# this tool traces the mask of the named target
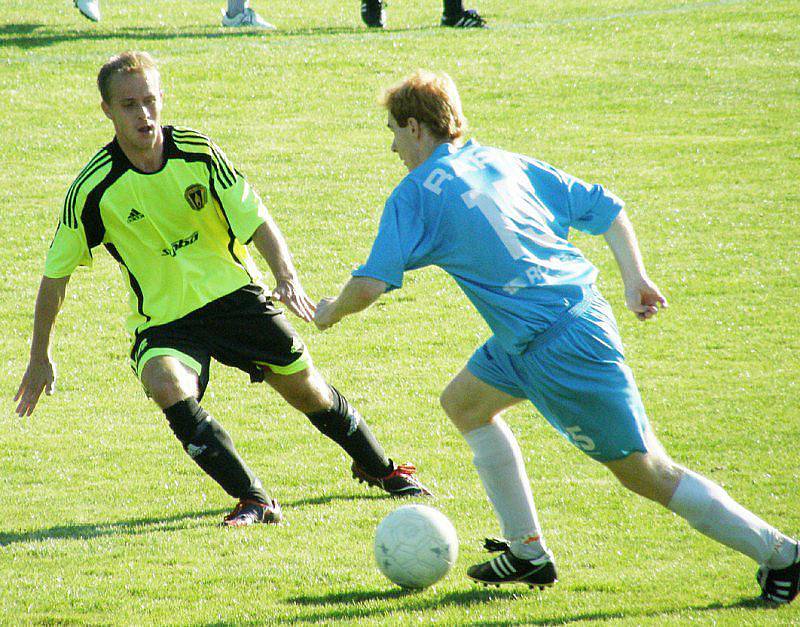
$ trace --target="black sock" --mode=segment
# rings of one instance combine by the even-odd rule
[[[361,468],[371,475],[379,478],[384,477],[391,473],[394,467],[362,417],[334,387],[330,386],[333,396],[333,406],[328,410],[306,414],[318,430],[341,446]]]
[[[463,0],[443,0],[443,4],[444,6],[443,11],[444,15],[450,18],[458,18],[463,14],[465,10]]]
[[[183,445],[184,449],[195,462],[230,495],[238,499],[250,499],[267,502],[268,498],[259,480],[247,466],[238,454],[230,437],[223,427],[201,407],[194,398],[187,398],[165,409],[164,412],[171,428]]]

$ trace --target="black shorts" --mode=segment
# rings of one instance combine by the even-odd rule
[[[209,381],[210,358],[223,364],[235,367],[249,374],[252,382],[264,381],[264,367],[279,374],[289,375],[309,367],[312,362],[303,343],[281,311],[275,308],[260,286],[250,284],[209,303],[179,319],[162,325],[151,327],[136,335],[131,352],[131,365],[137,376],[141,377],[142,367],[153,357],[168,355],[174,357],[198,374],[201,398]]]

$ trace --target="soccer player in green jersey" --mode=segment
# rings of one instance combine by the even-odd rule
[[[148,53],[130,52],[111,57],[97,75],[103,111],[113,124],[116,137],[90,160],[67,191],[56,234],[49,250],[35,308],[30,360],[15,398],[19,416],[31,415],[43,391],[54,392],[55,372],[49,342],[71,273],[80,265],[91,266],[93,249],[101,243],[119,264],[129,288],[130,315],[126,324],[132,336],[131,364],[150,398],[162,409],[173,432],[194,461],[239,503],[224,521],[232,527],[281,520],[281,510],[237,452],[226,430],[199,405],[208,382],[210,358],[248,373],[252,381],[265,381],[353,458],[353,477],[400,497],[430,494],[414,475],[414,466],[394,464],[386,455],[361,416],[336,389],[327,384],[312,362],[306,347],[272,299],[280,301],[307,323],[313,319],[315,306],[301,287],[285,240],[260,198],[217,146],[208,137],[187,128],[161,126],[162,95],[158,69]],[[246,245],[251,242],[267,262],[277,284],[271,294],[265,293]]]

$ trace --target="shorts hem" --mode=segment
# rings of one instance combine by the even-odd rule
[[[267,368],[274,373],[285,376],[298,373],[311,367],[312,365],[312,360],[310,354],[305,350],[296,360],[286,365],[277,365],[259,361],[253,361],[256,365]]]
[[[137,378],[141,379],[141,373],[146,363],[153,358],[161,356],[169,356],[173,357],[192,370],[199,376],[202,374],[202,367],[200,363],[192,357],[172,348],[162,348],[156,347],[145,351],[134,365],[134,369],[136,373]]]
[[[641,453],[646,454],[650,451],[644,445],[641,449],[637,448],[633,448],[629,450],[621,452],[619,454],[596,456],[594,456],[584,450],[583,452],[596,461],[604,464],[606,463],[623,460],[635,453]],[[580,449],[580,447],[576,447]]]
[[[468,362],[466,367],[468,372],[486,384],[500,391],[520,399],[524,399],[529,398],[519,390],[496,382],[492,380],[482,372],[478,372],[472,361]]]

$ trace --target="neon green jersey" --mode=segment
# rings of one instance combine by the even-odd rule
[[[155,173],[143,173],[129,162],[115,139],[96,154],[79,174],[67,193],[56,234],[47,255],[44,274],[52,279],[69,276],[78,265],[91,266],[93,247],[103,244],[119,265],[129,289],[130,314],[126,326],[131,333],[175,320],[251,282],[259,282],[259,274],[245,245],[267,217],[267,211],[259,197],[216,145],[206,136],[185,128],[164,127],[164,165]]]

